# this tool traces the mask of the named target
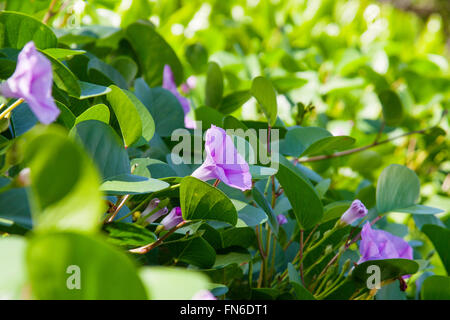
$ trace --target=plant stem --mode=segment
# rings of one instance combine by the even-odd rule
[[[177,230],[185,225],[188,221],[183,221],[176,226],[171,229],[165,234],[156,241],[147,245],[137,248],[129,250],[129,252],[139,254],[145,254],[162,244],[164,240],[168,238],[171,235]]]
[[[300,230],[300,249],[299,253],[300,267],[300,274],[301,280],[304,286],[303,264],[303,247],[304,245],[303,240],[304,234],[304,230]]]
[[[314,156],[313,157],[305,158],[298,159],[298,162],[302,163],[319,161],[332,158],[340,157],[355,153],[366,150],[373,147],[390,142],[397,139],[414,134],[422,134],[431,128],[413,131],[403,134],[381,141],[377,141],[377,139],[372,143],[368,145],[335,153],[334,154]]]
[[[18,106],[25,101],[24,100],[23,98],[22,98],[20,98],[17,100],[10,106],[4,111],[0,114],[0,119],[2,119],[6,117],[12,111]]]
[[[216,179],[213,185],[213,187],[217,187],[219,185],[220,181],[220,179]]]
[[[106,223],[111,223],[114,219],[118,213],[124,205],[130,196],[128,193],[127,195],[123,196],[120,202],[116,207],[115,210],[111,216],[107,219]]]
[[[57,2],[57,0],[52,0],[46,13],[42,21],[45,24],[49,23],[47,22],[58,12],[55,12],[53,11],[55,6]]]

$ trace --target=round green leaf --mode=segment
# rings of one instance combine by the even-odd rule
[[[213,220],[226,222],[232,225],[237,224],[237,212],[235,207],[231,201],[223,192],[207,183],[193,177],[188,176],[183,178],[180,185],[180,201],[183,217],[186,220]]]

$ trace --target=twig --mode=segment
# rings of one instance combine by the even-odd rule
[[[118,213],[124,205],[130,196],[129,194],[128,194],[123,197],[122,198],[120,202],[116,207],[115,210],[111,216],[107,219],[107,223],[111,223],[114,219]]]
[[[165,234],[156,241],[147,245],[137,248],[129,250],[129,252],[139,254],[145,254],[163,243],[164,239],[165,240],[171,235],[178,229],[184,226],[187,222],[188,221],[183,221],[173,228],[171,229]]]
[[[314,156],[313,157],[305,158],[298,159],[298,162],[302,163],[319,161],[332,158],[340,157],[366,150],[373,147],[390,142],[397,139],[414,134],[422,134],[431,128],[426,129],[418,130],[409,132],[398,136],[381,141],[376,140],[372,143],[368,145],[335,153],[334,154]]]

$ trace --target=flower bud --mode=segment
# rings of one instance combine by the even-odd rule
[[[277,216],[277,220],[279,225],[283,225],[287,223],[288,221],[286,217],[282,214],[280,214]]]
[[[144,217],[154,211],[158,206],[160,202],[159,198],[155,198],[151,200],[146,209],[142,212],[142,216]],[[145,220],[149,223],[152,223],[162,216],[168,213],[168,209],[165,207],[160,210],[154,213],[149,217]]]
[[[347,211],[345,211],[341,218],[339,223],[345,225],[351,224],[352,223],[357,220],[357,219],[362,218],[367,215],[368,211],[364,205],[360,200],[356,199],[352,203],[350,207]]]
[[[31,184],[30,173],[30,168],[23,168],[25,169],[21,170],[17,177],[17,183],[22,187],[26,187],[30,185]]]
[[[185,220],[182,217],[182,212],[180,207],[174,207],[170,212],[161,222],[161,223],[167,231],[168,230],[169,230],[176,226]]]

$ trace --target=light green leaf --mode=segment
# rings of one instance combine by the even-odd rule
[[[53,48],[57,46],[57,38],[50,28],[38,20],[23,13],[3,11],[0,14],[0,48],[9,48],[22,49],[27,42],[32,41],[35,43],[36,47],[40,49]]]
[[[30,169],[31,175],[31,186],[30,199],[35,230],[72,230],[93,231],[97,230],[104,207],[104,202],[99,190],[100,180],[97,172],[90,159],[80,146],[68,138],[65,132],[58,127],[51,126],[47,128],[39,127],[29,133],[24,155],[25,163]]]
[[[427,277],[422,284],[421,291],[421,298],[424,300],[450,300],[450,277],[441,276],[437,275],[432,275],[434,276]]]
[[[180,201],[183,217],[186,220],[213,220],[226,222],[232,225],[236,225],[238,216],[236,209],[231,201],[223,192],[207,183],[193,177],[188,176],[183,178],[180,185]]]
[[[203,290],[207,290],[209,286],[209,280],[206,276],[199,272],[194,271],[181,268],[155,267],[145,267],[140,270],[139,274],[146,289],[148,297],[152,300],[191,300],[195,294]],[[183,283],[182,287],[179,283]]]
[[[410,169],[404,166],[396,164],[392,164],[383,170],[378,179],[376,197],[376,205],[378,213],[383,213],[413,206],[419,197],[420,187],[420,181],[416,174]]]
[[[137,55],[140,67],[146,81],[150,87],[162,85],[163,69],[166,64],[170,66],[174,75],[175,81],[179,86],[183,80],[183,69],[179,60],[174,51],[162,37],[150,24],[139,22],[135,22],[127,27],[126,32],[126,37],[129,40]]]
[[[205,105],[212,108],[218,108],[222,100],[223,90],[223,76],[220,67],[217,63],[213,62],[209,62],[208,66],[206,82],[205,89]]]
[[[140,114],[137,109],[134,103],[129,97],[127,93],[118,87],[114,85],[108,87],[112,90],[107,94],[107,98],[112,107],[117,118],[119,123],[126,147],[131,145],[139,140],[143,132],[143,128],[141,119]]]
[[[70,233],[44,234],[32,239],[27,251],[27,260],[28,272],[33,290],[33,296],[38,299],[77,300],[112,300],[146,299],[147,295],[133,263],[127,255],[98,238],[85,235]],[[71,290],[70,286],[76,284],[76,275],[80,276],[80,288]]]
[[[449,252],[450,244],[450,230],[440,226],[428,224],[423,226],[421,231],[426,234],[433,244],[440,257],[443,264],[447,272],[447,275],[450,275],[450,250]]]
[[[171,185],[163,181],[156,179],[142,177],[132,174],[125,174],[117,176],[110,177],[101,184],[100,189],[109,195],[141,194],[145,193],[149,193],[165,189]]]
[[[306,230],[312,227],[322,219],[323,213],[323,207],[317,192],[306,177],[291,163],[285,158],[281,157],[280,160],[279,170],[276,176],[291,204],[295,215],[301,229]]]
[[[277,105],[276,94],[275,90],[270,81],[263,77],[260,76],[253,79],[251,90],[252,95],[255,97],[259,104],[268,121],[269,125],[272,126],[275,124],[277,117]]]
[[[75,125],[83,121],[92,120],[96,120],[109,124],[110,118],[110,113],[109,109],[106,105],[102,104],[98,104],[91,107],[78,116],[75,121]]]

